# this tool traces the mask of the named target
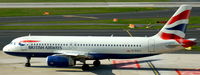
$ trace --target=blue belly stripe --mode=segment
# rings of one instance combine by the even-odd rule
[[[29,57],[46,57],[54,54],[58,54],[56,53],[46,53],[40,52],[42,53],[34,52],[3,52],[10,55],[16,56]]]
[[[99,53],[89,53],[90,56],[94,59],[122,59],[137,58],[150,56],[157,55],[159,54],[113,54]],[[45,57],[55,54],[59,54],[57,53],[47,53],[39,52],[41,53],[35,52],[4,52],[7,54],[15,56],[30,57]]]

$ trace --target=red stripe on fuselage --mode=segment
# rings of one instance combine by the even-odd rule
[[[190,10],[186,10],[177,15],[173,17],[172,16],[172,20],[171,18],[169,22],[167,23],[170,24],[171,24],[179,20],[186,19],[188,19],[190,14]]]
[[[23,43],[30,42],[39,42],[41,41],[33,40],[24,40],[19,42],[25,42]]]

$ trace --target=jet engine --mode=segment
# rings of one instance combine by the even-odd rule
[[[74,66],[74,62],[75,62],[73,58],[69,56],[58,56],[54,55],[52,56],[48,56],[47,58],[47,62],[48,66],[59,67],[63,67]]]

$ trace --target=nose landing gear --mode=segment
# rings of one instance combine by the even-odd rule
[[[28,62],[24,64],[26,65],[24,66],[29,67],[32,65],[30,63],[31,57],[26,57],[27,61]]]

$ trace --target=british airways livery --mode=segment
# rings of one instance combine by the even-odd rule
[[[105,59],[123,59],[134,58],[145,57],[159,54],[167,52],[171,52],[179,50],[195,45],[194,39],[185,39],[185,33],[187,25],[189,20],[188,20],[190,13],[192,7],[187,5],[181,5],[177,11],[175,13],[164,26],[156,35],[149,37],[116,37],[94,36],[25,36],[14,39],[10,44],[6,45],[3,49],[4,52],[10,55],[26,57],[28,62],[24,65],[28,67],[30,67],[31,66],[30,61],[31,57],[46,57],[48,66],[60,67],[60,66],[64,67],[71,66],[75,66],[77,60],[83,63],[82,69],[84,70],[88,70],[89,66],[86,62],[86,60],[95,60],[93,63],[94,66],[98,66],[100,65],[100,61],[98,60]]]

